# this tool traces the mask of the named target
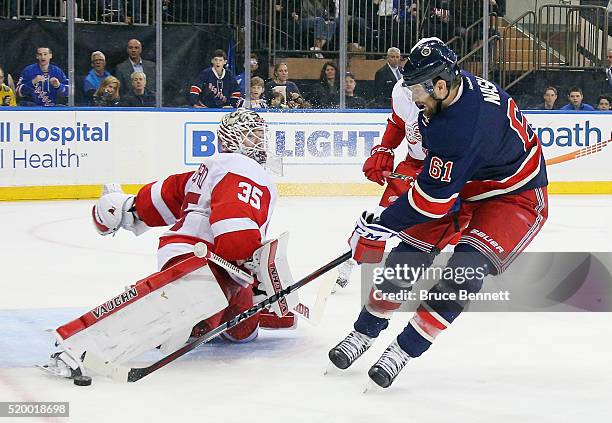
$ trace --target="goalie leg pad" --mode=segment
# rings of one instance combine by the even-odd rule
[[[289,234],[286,232],[280,235],[278,239],[270,241],[258,249],[254,254],[254,259],[260,264],[256,270],[256,277],[260,284],[260,289],[264,289],[269,298],[285,288],[294,283],[286,255]],[[279,316],[287,315],[299,302],[298,292],[294,292],[280,299],[271,305],[270,309]]]
[[[229,303],[219,285],[207,266],[202,267],[207,261],[193,256],[140,281],[121,294],[92,310],[79,318],[60,327],[55,331],[56,337],[66,352],[72,357],[81,357],[84,351],[89,351],[107,361],[117,363],[122,363],[160,345],[164,352],[174,351],[187,340],[192,327],[198,322],[226,308]]]

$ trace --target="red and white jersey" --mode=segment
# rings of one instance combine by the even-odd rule
[[[269,222],[277,197],[277,191],[269,174],[254,160],[238,153],[224,153],[206,160],[197,171],[173,175],[164,180],[148,184],[139,191],[135,203],[137,215],[149,226],[173,226],[159,238],[158,263],[160,270],[170,258],[193,252],[193,245],[204,240],[215,254],[231,261],[248,259],[265,239]]]
[[[403,80],[401,79],[396,82],[392,92],[392,112],[387,122],[387,127],[383,136],[382,145],[389,148],[394,149],[400,145],[403,139],[406,139],[408,146],[408,155],[413,158],[419,160],[423,160],[426,155],[422,146],[422,140],[418,125],[418,119],[419,109],[416,104],[412,101],[411,93],[407,88],[403,87]]]

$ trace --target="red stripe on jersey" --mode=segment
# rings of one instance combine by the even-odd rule
[[[159,249],[169,244],[178,243],[184,243],[194,245],[200,242],[205,242],[208,248],[212,250],[212,245],[209,243],[199,238],[191,236],[185,235],[171,235],[165,236],[160,237],[159,242]]]
[[[161,198],[157,197],[154,200],[152,191],[153,183],[145,185],[139,192],[136,198],[135,204],[137,213],[141,220],[149,226],[167,226],[168,224],[163,218],[155,206],[155,202],[162,201],[176,219],[180,218],[182,211],[183,203],[185,199],[185,186],[188,183],[194,172],[187,172],[187,173],[171,175],[163,181],[161,189]]]
[[[195,270],[202,267],[207,263],[206,259],[193,256],[177,263],[165,270],[155,273],[150,276],[139,281],[129,289],[88,312],[76,319],[61,326],[56,329],[57,332],[64,340],[106,318],[151,293]]]
[[[405,137],[405,123],[401,117],[399,117],[393,110],[391,117],[387,120],[387,124],[381,143],[384,146],[393,149],[397,148]]]
[[[199,95],[201,92],[202,91],[200,87],[193,85],[192,85],[190,89],[190,94],[194,94]]]
[[[445,215],[451,207],[457,196],[456,194],[450,198],[437,201],[431,201],[422,194],[418,182],[415,181],[414,185],[410,189],[409,194],[410,204],[420,213],[430,217],[441,217]]]
[[[536,146],[530,150],[530,155],[528,155],[519,169],[515,174],[501,181],[488,180],[480,181],[470,181],[466,183],[461,191],[461,197],[467,200],[477,200],[480,198],[473,198],[482,195],[486,198],[488,193],[492,195],[498,195],[491,191],[502,190],[508,192],[512,191],[527,183],[536,176],[540,169],[542,153],[541,143],[537,140]]]
[[[239,92],[234,92],[231,94],[231,98],[239,98],[241,97],[241,93]]]

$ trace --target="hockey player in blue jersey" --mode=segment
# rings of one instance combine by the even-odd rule
[[[40,106],[55,106],[58,102],[58,98],[63,97],[68,97],[69,91],[69,82],[63,71],[57,66],[50,62],[53,56],[50,48],[46,47],[38,47],[36,51],[36,56],[38,63],[32,64],[25,67],[18,82],[16,89],[18,96],[22,98],[20,103],[23,105]]]
[[[384,210],[379,217],[365,211],[359,219],[349,241],[355,261],[377,263],[382,260],[386,240],[408,228],[422,242],[417,246],[402,242],[389,253],[385,262],[385,268],[393,268],[397,265],[415,268],[431,266],[435,255],[449,240],[445,235],[460,230],[461,236],[440,280],[430,289],[427,300],[421,302],[408,324],[367,373],[372,381],[384,388],[389,387],[408,361],[423,354],[431,345],[436,337],[455,320],[467,305],[467,301],[456,301],[459,292],[476,293],[481,289],[485,276],[501,274],[538,233],[547,218],[547,178],[541,143],[511,97],[495,84],[459,69],[456,54],[437,38],[427,38],[418,42],[411,51],[404,72],[404,88],[410,91],[413,101],[423,108],[418,117],[418,124],[426,154],[421,171],[410,189]],[[374,287],[350,334],[329,352],[330,361],[339,369],[346,369],[371,346],[401,303],[374,295]],[[398,293],[409,288],[414,281],[387,277],[375,287],[379,292]],[[462,268],[482,269],[467,281],[454,280]],[[456,221],[444,218],[459,197],[460,207]]]

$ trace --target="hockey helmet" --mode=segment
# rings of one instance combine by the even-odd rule
[[[457,56],[446,44],[436,37],[421,39],[411,50],[403,74],[404,86],[408,87],[421,84],[430,96],[433,92],[434,84],[439,79],[445,80],[449,89],[452,82],[459,74],[460,70],[457,64]]]
[[[243,108],[240,108],[223,116],[217,131],[217,136],[221,143],[223,152],[230,152],[243,154],[253,159],[262,165],[265,164],[267,158],[268,138],[268,126],[264,119],[257,113],[251,110]]]

